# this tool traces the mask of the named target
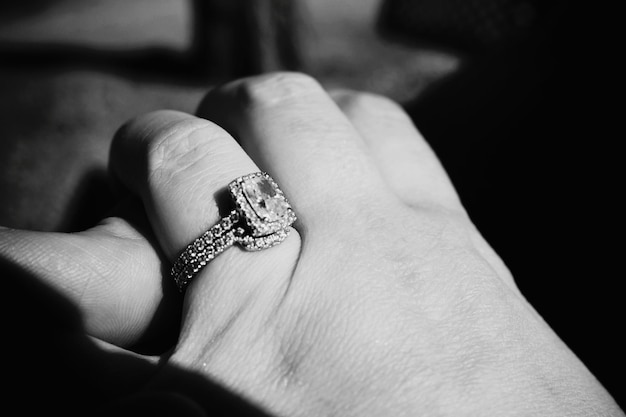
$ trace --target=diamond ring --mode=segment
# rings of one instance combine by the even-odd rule
[[[257,172],[235,179],[227,186],[236,208],[187,246],[174,263],[171,269],[171,274],[181,292],[185,289],[193,277],[205,266],[218,255],[228,248],[236,243],[249,251],[256,251],[269,248],[280,243],[288,236],[291,225],[296,221],[296,216],[285,196],[276,183],[267,173]]]

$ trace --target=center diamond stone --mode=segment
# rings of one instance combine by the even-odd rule
[[[276,186],[264,177],[260,176],[246,179],[242,185],[243,193],[251,207],[259,218],[267,222],[273,222],[281,220],[286,214],[290,206],[289,205],[282,194],[278,192]]]

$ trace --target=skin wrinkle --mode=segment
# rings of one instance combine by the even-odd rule
[[[123,246],[128,247],[130,242],[134,247],[141,241],[141,245],[136,248],[130,248],[131,252],[124,251],[124,255],[128,256],[130,253],[134,253],[143,247],[144,241],[143,239],[136,239],[133,241],[129,242],[127,238],[121,238],[107,233],[109,239],[113,241],[119,242],[119,245],[112,244],[106,243],[108,244],[99,245],[97,249],[105,254],[104,259],[112,259],[119,255],[119,247]],[[105,281],[113,286],[116,281],[111,278],[114,276],[121,273],[121,266],[118,265],[114,270],[111,270],[109,263],[99,265],[100,271],[94,270],[93,272],[100,275]],[[139,271],[143,270],[143,266],[134,262],[123,262],[124,267],[133,266]],[[80,243],[76,242],[75,250],[78,251]],[[142,259],[145,257],[132,256],[132,258]],[[91,254],[94,258],[102,255]],[[87,253],[86,252],[83,248],[83,253]]]
[[[295,405],[301,404],[301,401],[310,402],[310,393],[306,392],[307,387],[316,385],[311,381],[317,380],[315,362],[310,362],[321,356],[314,353],[315,344],[307,341],[314,340],[323,340],[323,336],[328,330],[328,317],[338,317],[338,315],[329,313],[333,303],[324,303],[311,306],[306,298],[296,298],[283,299],[284,311],[291,311],[286,303],[291,304],[295,303],[302,306],[297,315],[286,320],[280,311],[275,317],[275,324],[270,324],[276,335],[275,359],[276,369],[275,383],[283,390],[292,391],[291,396],[305,396],[301,400],[296,401]],[[305,285],[310,287],[309,291],[315,291],[315,284],[307,283],[297,283],[296,285]],[[311,320],[311,316],[321,315],[324,319],[317,321]],[[310,256],[306,256],[307,261],[311,263]],[[310,326],[311,323],[319,323],[314,326]],[[281,321],[286,324],[278,326]]]
[[[290,332],[285,332],[285,326],[273,326],[276,335],[275,339],[277,344],[275,356],[276,368],[276,384],[283,389],[290,388],[294,386],[300,389],[306,385],[301,375],[303,362],[310,354],[314,346],[304,344],[299,324],[307,321],[299,315],[295,320],[293,326],[288,326],[297,330]],[[302,349],[303,345],[306,348]]]
[[[290,234],[297,234],[300,241],[298,253],[295,261],[286,281],[285,287],[277,302],[268,315],[268,317],[264,325],[265,329],[269,327],[271,321],[275,321],[277,316],[282,309],[291,292],[295,277],[299,271],[300,266],[303,255],[305,245],[308,243],[306,228],[296,222],[295,226],[299,229],[290,226],[291,231]]]
[[[201,126],[196,126],[190,130],[186,125],[190,122],[184,121],[182,127],[171,129],[169,133],[164,137],[154,141],[150,144],[150,148],[148,158],[149,163],[148,184],[160,184],[164,181],[167,182],[172,178],[187,172],[194,172],[194,166],[202,166],[203,158],[212,153],[215,143],[212,139],[215,135],[214,130],[205,125]],[[201,140],[194,137],[194,133],[201,132],[201,131],[212,132],[214,135],[208,135]],[[197,125],[197,121],[193,119],[192,126]],[[186,157],[181,159],[181,155]]]
[[[123,272],[116,270],[106,270],[92,270],[87,273],[88,276],[79,299],[79,303],[83,308],[89,310],[90,304],[102,305],[100,294],[107,293],[103,287],[108,286],[115,288],[117,282],[116,277]],[[101,310],[101,314],[94,316],[90,316],[86,317],[88,323],[92,324],[88,327],[103,329],[108,329],[117,325],[111,321],[111,317],[117,317],[120,302],[115,302],[112,304],[105,304]],[[137,304],[132,304],[133,308],[141,310],[144,306]],[[119,326],[131,326],[129,322],[116,324]],[[106,256],[110,256],[114,253],[111,252]],[[91,255],[92,258],[98,255]]]
[[[281,395],[276,395],[278,386],[275,382],[275,363],[272,349],[267,346],[271,344],[267,332],[257,331],[252,338],[248,332],[241,332],[241,325],[234,324],[232,330],[225,332],[222,339],[218,341],[212,352],[206,352],[208,360],[203,363],[207,370],[216,380],[220,381],[245,397],[251,398],[272,409],[280,409],[285,402],[285,398]]]
[[[63,248],[64,252],[68,246],[70,254],[73,251],[77,252],[70,257],[61,258],[51,252],[52,246],[43,245],[38,249],[33,250],[34,253],[38,253],[39,257],[32,258],[29,268],[37,275],[41,275],[42,272],[52,280],[52,276],[56,275],[62,271],[72,278],[73,285],[64,285],[63,290],[71,293],[73,299],[77,300],[82,304],[85,300],[85,294],[94,276],[95,275],[103,277],[101,271],[104,267],[99,256],[93,256],[90,252],[85,250],[84,244],[80,241],[75,241],[72,239],[67,239]],[[38,245],[33,238],[27,247],[30,249],[36,248]],[[85,259],[93,263],[82,264]],[[80,264],[75,260],[80,259]],[[84,281],[80,278],[86,278]]]
[[[19,240],[18,231],[2,227],[0,230],[1,235],[8,237],[5,239],[0,239],[0,253],[9,260],[17,263],[29,271],[36,273],[35,269],[40,263],[35,261],[37,260],[36,254],[41,255],[43,251],[39,249],[46,246],[42,245],[44,244],[38,245],[36,239],[31,238],[21,241]],[[26,253],[30,255],[22,259],[18,258],[20,253]],[[30,252],[26,249],[33,248]],[[39,232],[31,232],[33,235]]]
[[[100,314],[85,316],[87,327],[92,331],[98,329],[103,330],[119,324],[110,321],[108,317],[116,315],[117,305],[108,306],[101,302],[99,295],[105,292],[103,286],[115,287],[113,277],[118,271],[108,269],[106,265],[101,262],[101,254],[94,254],[83,247],[79,241],[67,241],[65,250],[76,252],[64,264],[53,268],[57,271],[63,270],[68,277],[72,277],[72,285],[63,285],[63,292],[71,292],[71,297],[76,304],[80,306],[82,311],[88,311],[94,305],[100,306]],[[39,265],[47,264],[52,265],[50,261],[39,260]],[[48,268],[45,274],[57,274],[52,270]],[[117,343],[124,342],[121,338]],[[55,280],[51,275],[50,279]],[[79,264],[76,259],[80,259]],[[67,262],[71,260],[71,264]]]
[[[99,269],[103,267],[103,265],[95,266],[87,261],[87,265],[89,265],[89,273],[83,274],[87,277],[81,286],[81,291],[78,295],[78,299],[80,304],[89,304],[85,298],[88,288],[92,285],[94,277],[102,274]],[[88,252],[84,251],[83,247],[79,244],[69,241],[68,245],[75,251],[82,254],[89,254]],[[99,262],[98,256],[89,256],[89,259],[97,263]],[[101,276],[98,278],[103,278],[104,281],[106,281],[106,276]],[[84,260],[82,256],[80,256],[82,262]]]
[[[109,293],[120,293],[115,283],[124,285],[127,281],[115,281],[119,274],[133,274],[130,270],[121,270],[124,266],[128,266],[129,262],[115,262],[111,264],[109,260],[114,259],[119,260],[118,256],[124,243],[136,241],[118,238],[108,232],[106,227],[102,226],[87,231],[69,235],[50,233],[42,240],[38,238],[43,235],[39,232],[13,231],[11,235],[28,237],[23,239],[24,244],[13,247],[21,253],[34,253],[24,266],[34,276],[48,283],[65,295],[83,311],[87,313],[84,318],[89,331],[102,335],[109,332],[112,327],[143,326],[141,322],[125,322],[121,325],[114,318],[119,312],[119,306],[125,303],[117,298],[109,299],[100,296]],[[107,240],[98,244],[91,234],[98,234]],[[124,336],[115,342],[125,344],[131,338]],[[94,307],[99,314],[88,314]],[[132,304],[140,310],[142,305]],[[121,246],[113,242],[119,240]],[[63,281],[57,278],[64,275]]]
[[[275,339],[277,343],[276,353],[278,366],[278,375],[277,380],[282,385],[286,385],[290,386],[294,385],[299,387],[305,385],[300,375],[300,371],[304,360],[311,352],[313,345],[305,343],[305,334],[311,334],[307,326],[302,326],[303,323],[307,323],[308,310],[304,308],[292,319],[288,320],[286,325],[271,324],[277,335]],[[277,307],[274,317],[276,323],[280,323],[283,318],[282,313]],[[282,307],[288,302],[296,302],[303,303],[304,300],[298,301],[284,297],[281,301]],[[319,330],[316,328],[312,334],[317,334]],[[292,329],[290,332],[284,329]],[[304,345],[307,349],[301,349]],[[283,311],[288,311],[288,309],[283,309]]]
[[[214,352],[220,349],[220,345],[223,341],[226,334],[231,331],[237,321],[240,317],[247,306],[247,302],[243,302],[226,321],[222,323],[211,333],[205,346],[200,352],[198,359],[200,359],[204,362],[210,362]]]
[[[332,355],[321,364],[319,359],[324,358],[323,354],[316,357],[309,355],[309,363],[319,365],[313,367],[310,379],[317,381],[318,387],[318,402],[324,402],[322,410],[335,410],[339,404],[331,399],[338,391],[340,396],[349,400],[343,405],[343,409],[358,409],[358,402],[364,397],[359,393],[365,388],[360,383],[362,378],[358,377],[362,370],[354,364],[364,365],[364,363],[355,359],[360,356],[361,349],[353,341],[358,340],[353,333],[357,329],[351,328],[349,320],[341,320],[343,316],[337,312],[333,316],[336,320],[332,320],[330,326],[323,328],[319,325],[315,326],[318,330],[318,334],[324,334],[331,326],[334,334],[341,336],[331,345],[325,345],[326,350],[344,350],[346,357],[353,360],[340,360]],[[330,373],[319,371],[324,369],[323,364],[334,372]],[[352,342],[346,344],[336,345],[340,340]],[[312,336],[316,333],[309,333],[310,340],[315,340]],[[324,312],[330,316],[333,310]],[[356,309],[356,305],[351,308]]]
[[[235,362],[223,360],[223,345],[228,338],[232,338],[237,336],[237,324],[247,308],[248,301],[240,305],[227,319],[218,325],[212,324],[213,329],[210,334],[206,334],[206,331],[200,332],[205,336],[201,338],[194,336],[202,345],[201,350],[197,350],[198,346],[194,341],[188,342],[187,341],[195,331],[188,329],[184,336],[180,339],[173,357],[178,364],[184,368],[194,369],[201,367],[200,371],[207,372],[214,378],[239,392],[246,389],[242,386],[238,386],[233,379],[225,376],[236,370],[239,365],[246,363],[246,358],[239,357]],[[185,346],[185,352],[179,350],[181,346]],[[197,351],[191,356],[187,352]],[[194,326],[199,325],[194,322]]]

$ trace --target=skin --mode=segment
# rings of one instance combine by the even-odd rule
[[[111,169],[125,189],[119,212],[92,229],[76,234],[50,234],[5,229],[0,231],[0,254],[60,291],[82,309],[87,332],[106,348],[162,364],[149,378],[146,393],[133,398],[137,403],[150,402],[150,392],[167,393],[188,415],[209,415],[213,397],[202,389],[182,387],[177,370],[184,369],[225,388],[272,415],[315,416],[493,415],[504,416],[623,416],[622,411],[592,375],[525,300],[504,264],[473,226],[442,166],[401,107],[383,97],[346,91],[327,93],[311,77],[293,73],[278,73],[240,80],[212,90],[204,99],[196,116],[174,111],[153,112],[130,121],[119,130],[111,149]],[[231,248],[207,265],[189,285],[183,299],[162,271],[190,241],[220,219],[220,193],[233,178],[260,170],[267,171],[278,182],[299,216],[292,232],[282,245],[258,253]],[[159,357],[147,357],[122,349],[156,341],[150,330],[155,322],[175,330],[173,346]],[[180,314],[180,324],[165,320]]]

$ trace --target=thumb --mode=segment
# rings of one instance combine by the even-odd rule
[[[93,336],[119,346],[126,347],[152,345],[152,349],[163,340],[156,340],[156,335],[173,335],[177,333],[178,297],[171,285],[162,285],[161,261],[159,254],[148,238],[127,220],[121,217],[109,217],[94,227],[85,231],[71,234],[42,232],[0,228],[0,257],[25,270],[33,277],[46,283],[64,295],[78,306],[83,314],[87,332]],[[152,330],[158,324],[158,333]]]

